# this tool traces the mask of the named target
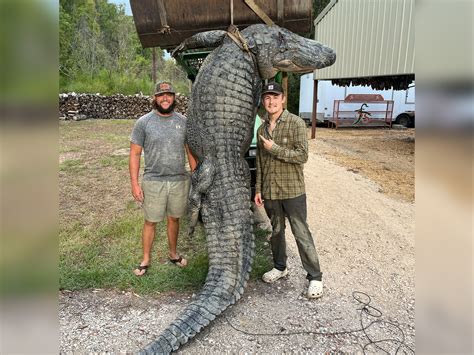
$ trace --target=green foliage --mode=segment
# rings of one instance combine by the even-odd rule
[[[152,79],[152,52],[150,48],[145,49],[141,47],[132,17],[126,15],[123,5],[117,5],[109,3],[105,0],[60,0],[59,19],[59,86],[60,92],[100,93],[107,95],[118,93],[127,94],[134,94],[139,93],[150,94],[153,86]],[[157,78],[164,77],[173,82],[181,93],[188,93],[188,81],[183,71],[175,64],[174,60],[163,60],[164,51],[156,47]]]
[[[302,74],[294,73],[288,73],[288,100],[287,109],[292,113],[298,115],[299,113],[299,107],[300,85],[300,78]]]
[[[314,17],[316,18],[324,9],[329,4],[331,0],[313,0],[313,5]]]
[[[153,85],[150,79],[143,77],[129,77],[116,72],[112,72],[102,69],[96,74],[81,73],[76,76],[74,80],[67,80],[61,83],[61,87],[63,92],[98,93],[105,95],[110,95],[120,93],[127,95],[130,95],[142,92],[143,94],[147,94],[151,93]]]
[[[255,232],[255,253],[253,265],[251,274],[251,278],[256,279],[260,279],[264,273],[270,270],[273,266],[272,258],[271,253],[271,248],[266,238],[272,232],[260,229],[256,229]]]

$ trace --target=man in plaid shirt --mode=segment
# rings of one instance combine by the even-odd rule
[[[272,283],[288,274],[285,235],[285,217],[287,217],[296,240],[302,264],[306,271],[309,283],[307,298],[320,298],[323,293],[322,275],[313,239],[306,220],[307,212],[303,165],[308,160],[308,147],[306,125],[302,119],[283,109],[285,98],[281,85],[275,82],[271,82],[264,86],[262,94],[263,105],[267,113],[265,121],[258,129],[257,169],[255,202],[257,206],[264,206],[272,225],[272,230],[271,244],[274,263],[274,268],[263,275],[263,282]]]

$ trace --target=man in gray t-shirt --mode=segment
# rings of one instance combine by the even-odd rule
[[[183,216],[186,211],[189,186],[189,175],[185,167],[186,161],[185,156],[186,152],[191,170],[195,170],[196,162],[186,145],[186,120],[184,116],[174,111],[175,103],[175,92],[170,82],[161,82],[156,85],[154,98],[152,104],[153,110],[138,119],[131,134],[130,155],[129,163],[132,193],[135,200],[142,204],[145,218],[142,235],[143,255],[142,261],[134,271],[135,275],[140,276],[145,274],[150,264],[152,247],[156,229],[156,223],[167,218],[167,231],[170,261],[181,267],[186,267],[187,260],[178,255],[176,249],[179,230],[179,218]],[[141,187],[138,181],[141,154],[144,150],[145,166]]]

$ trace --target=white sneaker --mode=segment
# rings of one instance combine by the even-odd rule
[[[272,283],[283,277],[287,276],[289,272],[287,268],[285,270],[281,271],[275,268],[273,268],[273,269],[268,272],[267,272],[262,276],[262,280],[267,283]]]
[[[312,280],[309,283],[308,291],[307,292],[307,296],[309,299],[313,299],[320,298],[323,294],[323,283],[322,281]]]

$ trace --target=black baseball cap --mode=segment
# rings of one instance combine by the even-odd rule
[[[283,90],[282,86],[279,83],[275,82],[270,82],[264,86],[262,93],[262,95],[269,93],[279,94],[283,94]]]

